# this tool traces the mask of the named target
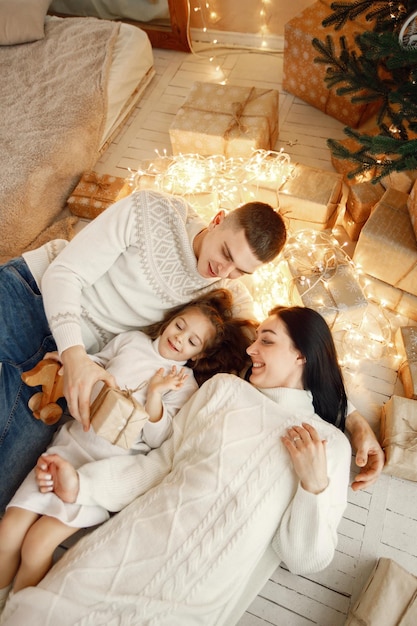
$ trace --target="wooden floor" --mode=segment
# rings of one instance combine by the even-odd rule
[[[383,556],[391,557],[417,576],[417,484],[383,475],[370,491],[349,494],[349,504],[339,529],[339,545],[334,561],[325,571],[307,578],[292,575],[283,567],[279,567],[239,622],[239,626],[259,626],[269,624],[284,626],[338,626],[344,624],[349,608],[357,597],[378,557]],[[283,148],[296,162],[332,171],[326,138],[343,138],[343,125],[281,90],[282,54],[242,53],[229,49],[225,55],[210,62],[207,53],[188,54],[171,51],[154,50],[156,75],[125,127],[97,164],[96,171],[121,176],[128,176],[128,168],[136,170],[142,160],[153,158],[156,151],[171,153],[168,130],[175,114],[187,95],[192,83],[197,80],[218,82],[225,78],[232,84],[278,88],[280,92],[280,131],[276,149]],[[346,372],[349,395],[356,406],[377,429],[381,405],[396,391],[400,396],[403,392],[395,370],[395,359],[389,355],[379,362],[361,363],[353,370]],[[395,318],[393,324],[405,323]]]

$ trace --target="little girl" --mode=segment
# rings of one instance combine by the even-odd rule
[[[95,434],[92,428],[86,432],[78,421],[70,420],[57,433],[47,453],[57,453],[77,467],[89,462],[117,455],[146,453],[152,448],[159,447],[170,434],[172,417],[202,383],[215,372],[239,372],[246,364],[246,348],[251,342],[249,330],[255,327],[253,322],[231,318],[232,296],[228,290],[218,289],[168,312],[162,321],[139,331],[128,331],[117,336],[99,353],[91,357],[113,375],[120,388],[136,389],[143,383],[148,383],[132,395],[145,406],[149,419],[130,451],[120,447]],[[32,470],[12,499],[0,524],[0,611],[13,581],[13,592],[37,584],[52,566],[54,551],[59,544],[79,529],[102,523],[109,518],[108,511],[98,506],[82,506],[64,503],[53,493],[40,493]],[[93,400],[103,386],[100,382],[95,388]]]

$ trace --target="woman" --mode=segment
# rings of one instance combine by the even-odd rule
[[[253,363],[249,383],[232,375],[219,374],[203,385],[175,417],[173,437],[145,457],[124,457],[87,464],[77,472],[58,456],[42,457],[38,464],[38,483],[43,492],[54,490],[64,501],[111,506],[113,511],[127,508],[95,532],[82,540],[58,563],[36,589],[26,589],[14,596],[7,610],[10,617],[3,622],[9,626],[23,624],[29,618],[32,625],[104,623],[117,615],[120,624],[196,625],[227,624],[251,576],[271,546],[276,554],[274,568],[283,560],[293,573],[310,573],[326,567],[332,560],[337,540],[337,527],[346,505],[351,453],[347,438],[333,424],[342,424],[346,408],[346,396],[330,332],[321,315],[307,308],[275,308],[268,319],[259,326],[255,342],[247,349]]]

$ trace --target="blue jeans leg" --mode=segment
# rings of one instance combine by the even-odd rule
[[[55,350],[56,346],[45,316],[42,297],[30,271],[22,258],[16,258],[0,266],[0,431],[0,511],[4,510],[17,488],[28,473],[35,465],[38,457],[46,448],[59,424],[50,427],[34,418],[28,406],[29,399],[39,388],[29,387],[22,382],[21,377],[22,372],[32,369],[47,351]]]

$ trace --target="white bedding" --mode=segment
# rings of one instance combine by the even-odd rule
[[[61,13],[66,15],[91,16],[107,19],[117,19],[121,18],[144,22],[163,19],[169,19],[169,12],[167,0],[53,0],[50,6],[50,10],[57,13]]]
[[[152,48],[146,33],[139,28],[125,23],[121,23],[119,33],[114,46],[107,87],[107,114],[101,142],[101,146],[105,145],[117,129],[120,124],[129,112],[154,74],[153,67],[153,55]],[[47,16],[46,20],[61,20],[66,18]]]

